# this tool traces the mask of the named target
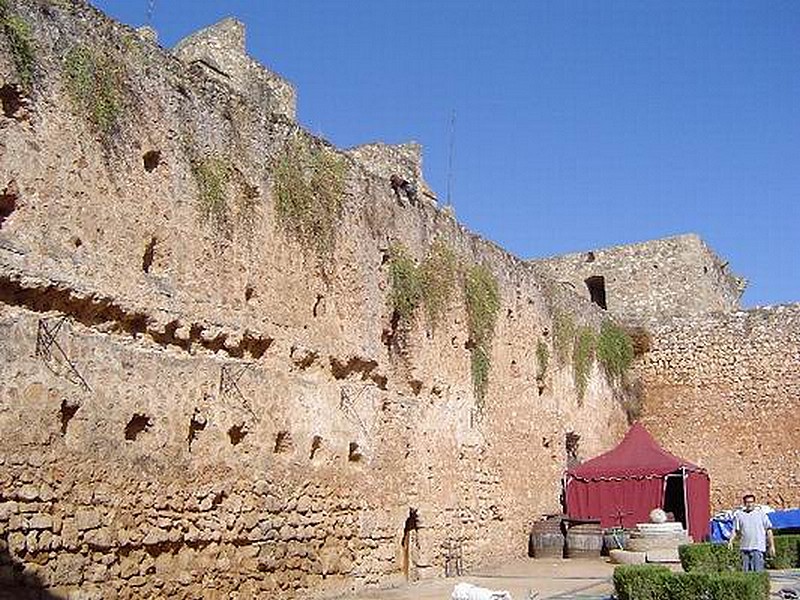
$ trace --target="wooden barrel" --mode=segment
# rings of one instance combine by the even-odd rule
[[[581,524],[572,526],[567,530],[566,537],[565,554],[567,558],[595,558],[600,556],[603,544],[603,539],[602,530],[599,524]]]
[[[561,518],[554,518],[534,523],[531,528],[529,539],[529,556],[537,558],[562,558],[564,549],[564,538],[561,527]]]

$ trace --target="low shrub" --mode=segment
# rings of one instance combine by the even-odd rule
[[[695,572],[691,573],[674,573],[666,580],[666,599],[671,600],[696,600],[700,599],[715,600],[767,600],[769,596],[769,576],[764,572],[759,573],[727,572],[714,573],[708,572]]]
[[[711,573],[737,571],[741,569],[741,559],[738,550],[728,548],[727,544],[699,543],[679,546],[678,552],[683,570],[688,573],[695,572]]]
[[[671,576],[670,570],[666,567],[658,565],[626,565],[615,568],[613,575],[613,581],[616,594],[619,600],[668,600],[666,593],[666,582]]]
[[[777,569],[786,569],[800,567],[800,535],[795,534],[787,535],[774,535],[776,556],[767,558],[767,564],[768,568]]]
[[[615,568],[613,579],[618,600],[767,600],[769,596],[769,576],[765,573],[719,572],[708,572],[672,573],[667,567],[655,565],[628,565]]]

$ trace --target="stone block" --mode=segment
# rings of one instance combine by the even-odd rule
[[[28,528],[36,530],[49,529],[53,529],[53,521],[51,515],[41,514],[36,514],[28,517]]]
[[[87,564],[86,558],[80,554],[66,553],[61,553],[56,557],[55,566],[52,577],[54,585],[77,585],[81,583]]]
[[[18,511],[18,505],[16,501],[7,501],[3,502],[0,502],[0,521],[6,521],[10,519],[12,515],[16,515]]]
[[[26,536],[25,544],[26,550],[29,554],[35,554],[40,550],[37,538],[37,531],[29,531]]]
[[[43,530],[39,532],[37,540],[40,551],[47,551],[53,549],[52,546],[53,534],[48,530]]]
[[[61,537],[63,546],[68,549],[74,549],[78,546],[79,538],[79,532],[76,527],[73,518],[65,521],[62,528]]]
[[[287,525],[282,526],[279,532],[279,538],[284,541],[288,541],[294,539],[296,535],[296,532],[294,528],[287,524]]]
[[[101,520],[100,513],[94,510],[88,509],[80,509],[75,512],[75,526],[78,531],[85,531],[99,527]]]
[[[94,582],[96,583],[103,582],[107,576],[108,569],[107,565],[95,563],[87,566],[84,573],[84,579],[89,582]]]
[[[39,490],[35,485],[31,484],[27,484],[22,486],[15,491],[14,496],[16,499],[28,502],[34,501],[39,499]]]
[[[44,502],[48,502],[52,501],[54,497],[54,493],[52,488],[47,484],[41,484],[39,487],[39,499]]]
[[[9,520],[8,525],[8,531],[28,531],[28,521],[26,517],[22,515],[12,515]]]
[[[168,541],[169,537],[166,531],[154,527],[149,529],[142,542],[143,545],[155,545],[162,544]]]
[[[8,539],[8,545],[10,552],[14,555],[18,555],[24,552],[26,548],[26,534],[19,531],[14,531],[9,534]]]
[[[121,557],[119,564],[119,576],[123,579],[127,579],[139,573],[139,557],[133,553],[130,555]]]
[[[110,530],[106,527],[102,527],[95,530],[87,531],[84,535],[84,541],[90,545],[93,549],[106,550],[111,548],[115,545]]]

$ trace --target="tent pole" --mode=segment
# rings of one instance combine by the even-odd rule
[[[688,481],[685,466],[682,466],[681,469],[683,480],[682,482],[684,506],[685,525],[687,532],[689,531],[690,517],[689,513],[690,509],[688,501],[688,489],[687,491]]]

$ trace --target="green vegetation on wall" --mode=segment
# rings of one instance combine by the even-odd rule
[[[409,255],[407,250],[402,244],[397,243],[390,245],[389,254],[389,271],[391,284],[390,299],[391,305],[396,314],[405,321],[411,321],[417,307],[422,302],[422,292],[423,288],[420,270],[413,259]]]
[[[571,315],[567,313],[555,312],[553,319],[553,344],[556,357],[561,363],[565,363],[573,348],[576,332],[576,326]]]
[[[111,133],[117,125],[122,111],[122,82],[121,67],[109,57],[85,46],[77,46],[68,53],[63,61],[69,91],[76,108],[81,111],[100,132],[106,135]]]
[[[560,363],[566,364],[571,354],[574,381],[578,398],[582,399],[585,393],[591,368],[595,358],[601,363],[609,380],[619,383],[624,381],[624,376],[634,359],[634,350],[631,338],[622,328],[610,321],[604,321],[598,335],[589,327],[577,327],[571,315],[565,313],[555,312],[553,319],[553,342],[555,354]]]
[[[230,158],[218,156],[199,157],[192,159],[192,171],[198,187],[197,208],[202,223],[210,225],[217,234],[229,239],[233,237],[235,224],[247,242],[253,235],[259,218],[258,189],[248,184],[242,172],[234,166]]]
[[[485,401],[485,396],[488,390],[489,378],[489,374],[491,367],[489,352],[490,350],[482,346],[477,346],[471,349],[470,360],[471,358],[471,370],[473,387],[476,395],[478,411],[482,413]]]
[[[227,237],[231,236],[231,227],[228,203],[228,190],[231,173],[231,168],[228,162],[220,158],[204,158],[192,165],[193,173],[197,182],[199,194],[198,199],[198,207],[202,222],[211,224],[216,231]]]
[[[453,295],[458,274],[458,262],[454,252],[445,242],[438,240],[431,245],[422,264],[418,266],[405,247],[399,243],[392,244],[389,249],[389,268],[391,283],[390,301],[393,309],[405,321],[411,321],[418,306],[424,305],[429,324],[434,327],[442,317]]]
[[[458,275],[458,262],[455,254],[451,247],[441,239],[437,239],[432,244],[421,267],[421,290],[429,325],[433,330],[444,315],[453,295]]]
[[[313,252],[320,258],[327,256],[333,251],[343,206],[347,167],[345,160],[333,151],[295,134],[288,141],[274,171],[274,186],[276,201],[276,217],[279,225],[299,242],[304,248]]]
[[[622,328],[610,321],[603,321],[597,343],[597,357],[610,378],[619,381],[630,366],[634,357],[634,351],[632,339]]]
[[[466,272],[465,283],[465,294],[467,314],[468,331],[471,343],[471,361],[473,384],[478,404],[478,409],[482,410],[485,397],[488,387],[489,380],[491,344],[500,306],[500,296],[497,282],[491,270],[483,265],[474,265]]]
[[[395,314],[407,323],[414,319],[418,306],[424,305],[430,325],[434,327],[444,315],[455,291],[455,286],[462,271],[455,253],[445,242],[438,240],[432,244],[421,265],[417,264],[403,245],[398,243],[391,244],[389,251],[390,304]],[[466,273],[463,280],[471,358],[471,373],[479,411],[482,410],[489,381],[491,346],[500,305],[500,296],[497,282],[490,269],[482,265],[473,265]]]
[[[537,367],[537,379],[544,379],[547,371],[549,360],[549,351],[545,342],[540,339],[537,343],[536,351]]]
[[[36,61],[32,31],[30,25],[19,15],[13,14],[6,0],[0,0],[0,27],[8,40],[13,63],[23,87],[28,90],[32,87],[34,78]]]
[[[573,373],[576,390],[579,399],[582,400],[586,390],[589,376],[594,359],[595,343],[596,337],[593,331],[587,327],[581,327],[575,340],[575,344],[573,352]]]

